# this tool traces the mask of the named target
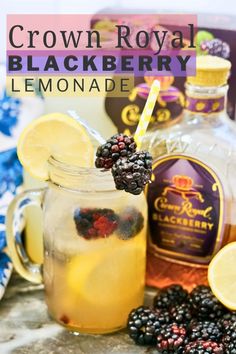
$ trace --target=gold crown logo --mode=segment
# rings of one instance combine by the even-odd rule
[[[183,175],[175,175],[174,177],[173,175],[172,181],[177,189],[186,190],[190,190],[193,184],[193,179],[187,176]]]

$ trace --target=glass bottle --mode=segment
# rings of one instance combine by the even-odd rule
[[[160,287],[175,283],[180,283],[189,289],[198,284],[207,284],[207,268],[210,261],[222,246],[236,239],[236,125],[226,114],[227,81],[231,65],[229,61],[217,57],[207,56],[199,56],[197,60],[197,66],[196,77],[187,77],[186,90],[186,108],[182,121],[163,130],[149,130],[143,143],[143,148],[148,148],[155,159],[153,170],[152,182],[147,188],[147,198],[149,209],[149,216],[150,232],[148,246],[147,277],[147,284]]]

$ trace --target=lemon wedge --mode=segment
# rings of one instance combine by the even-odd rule
[[[220,250],[217,254],[212,260],[209,266],[208,273],[208,278],[209,284],[214,294],[221,303],[228,308],[232,310],[236,310],[236,242],[232,242]]]
[[[141,243],[138,245],[126,241],[122,246],[105,248],[104,251],[94,252],[74,256],[68,265],[67,278],[69,289],[88,302],[97,306],[108,306],[115,302],[118,304],[125,303],[143,291],[145,270],[144,264],[145,248]],[[121,243],[125,241],[121,240]]]
[[[48,160],[51,155],[57,158],[62,162],[82,167],[91,167],[93,163],[93,155],[94,155],[92,143],[85,129],[74,119],[66,114],[58,113],[51,113],[34,120],[24,129],[20,136],[17,147],[17,151],[20,162],[31,176],[44,181],[48,179]]]

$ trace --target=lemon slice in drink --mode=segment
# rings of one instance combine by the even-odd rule
[[[69,288],[79,296],[91,304],[95,304],[101,306],[107,306],[113,303],[121,304],[142,293],[142,285],[144,285],[144,275],[145,271],[144,267],[145,247],[142,245],[136,245],[133,243],[127,243],[127,241],[119,241],[127,244],[114,248],[115,246],[106,247],[104,251],[100,250],[76,256],[72,260],[68,266],[67,279]]]
[[[232,310],[236,310],[236,242],[230,243],[220,250],[210,263],[208,271],[208,278],[209,284],[214,294],[221,303],[228,308]]]
[[[17,147],[18,158],[28,173],[32,176],[41,180],[48,180],[48,165],[47,163],[50,156],[54,156],[62,162],[82,167],[91,167],[93,163],[93,147],[89,137],[86,131],[76,120],[71,117],[61,113],[53,113],[42,116],[39,118],[32,121],[23,131],[20,136]]]

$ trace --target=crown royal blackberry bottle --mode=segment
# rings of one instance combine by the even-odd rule
[[[207,283],[207,268],[210,261],[223,245],[236,239],[236,124],[230,120],[226,112],[227,81],[231,65],[229,61],[221,58],[209,56],[199,56],[197,60],[197,69],[196,76],[187,78],[186,89],[186,109],[182,121],[172,126],[162,130],[151,130],[146,134],[143,147],[148,148],[155,160],[153,167],[152,183],[147,187],[147,197],[149,209],[149,218],[150,232],[148,250],[147,279],[148,285],[161,287],[174,283],[180,283],[190,289],[197,284]]]

